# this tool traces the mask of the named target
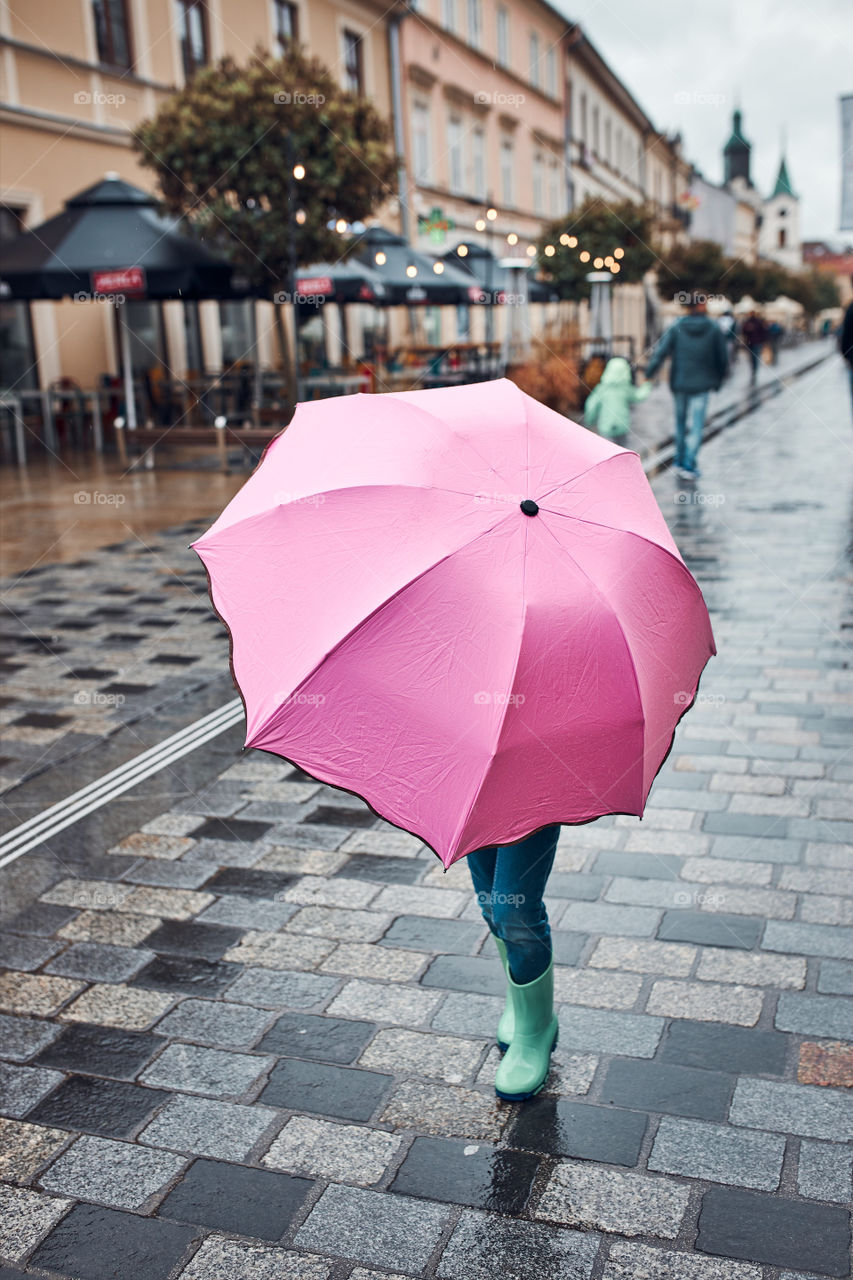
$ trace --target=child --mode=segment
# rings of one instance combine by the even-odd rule
[[[637,388],[632,382],[630,363],[623,357],[613,357],[608,362],[599,382],[587,399],[584,409],[585,424],[592,427],[597,421],[599,434],[608,438],[618,438],[628,434],[631,423],[631,406],[648,398],[651,390],[651,383],[647,382]]]

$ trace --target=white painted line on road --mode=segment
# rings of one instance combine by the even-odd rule
[[[15,828],[0,839],[0,869],[4,866],[85,816],[240,722],[244,714],[242,700],[236,698],[156,745]]]

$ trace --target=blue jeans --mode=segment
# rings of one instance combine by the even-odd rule
[[[467,861],[483,916],[491,931],[505,942],[511,978],[518,984],[529,984],[548,969],[552,954],[550,928],[543,897],[547,880],[553,865],[561,824],[551,824],[516,844],[482,848],[467,855]]]
[[[675,448],[674,467],[693,472],[697,471],[697,456],[702,440],[709,395],[707,391],[702,393],[692,394],[681,392],[674,392],[675,412]]]

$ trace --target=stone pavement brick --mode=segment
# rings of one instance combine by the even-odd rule
[[[322,972],[397,982],[406,982],[415,979],[429,961],[429,955],[403,949],[381,948],[365,943],[339,943],[319,967]]]
[[[55,933],[64,925],[74,918],[75,910],[65,907],[36,901],[10,919],[5,921],[3,927],[11,933],[19,935],[32,935],[49,937]]]
[[[797,867],[785,866],[782,871],[779,883],[781,888],[806,893],[850,896],[853,892],[853,884],[849,871],[816,867],[802,866]]]
[[[641,906],[630,906],[602,903],[571,903],[562,918],[560,927],[564,930],[575,930],[597,934],[610,934],[626,936],[653,936],[661,919],[661,912],[653,908]]]
[[[802,841],[782,838],[776,830],[773,835],[762,835],[760,839],[751,834],[742,835],[720,834],[714,836],[712,844],[712,855],[716,859],[779,864],[794,864],[799,862],[803,846]]]
[[[0,1110],[5,1115],[15,1118],[21,1118],[29,1111],[63,1079],[59,1072],[46,1068],[21,1066],[0,1062]]]
[[[81,1204],[75,1206],[39,1247],[29,1262],[37,1267],[86,1280],[110,1280],[117,1275],[133,1275],[139,1280],[151,1280],[169,1274],[187,1250],[194,1236],[192,1228],[98,1206]],[[97,1241],[97,1249],[93,1250],[91,1241]]]
[[[493,1038],[500,1017],[504,1007],[504,999],[494,996],[452,993],[447,996],[430,1023],[433,1029],[462,1035],[476,1035]]]
[[[809,923],[768,921],[761,944],[762,948],[768,950],[853,960],[853,929]]]
[[[680,857],[699,856],[706,854],[711,844],[711,836],[691,831],[633,830],[627,834],[624,851],[634,853],[648,853],[654,856],[663,855],[672,855]]]
[[[332,953],[335,944],[324,939],[297,934],[253,930],[245,934],[241,941],[224,952],[223,959],[229,962],[251,966],[259,966],[274,969],[299,970],[311,970]]]
[[[692,882],[730,884],[746,884],[754,886],[765,886],[769,884],[773,873],[773,864],[769,862],[740,862],[730,859],[708,857],[686,859],[681,873],[682,879]]]
[[[677,879],[638,878],[624,877],[614,877],[604,896],[606,902],[669,908],[676,906],[686,906],[692,900],[693,892]]]
[[[121,982],[134,975],[153,958],[153,952],[145,948],[119,947],[96,943],[81,942],[73,944],[47,966],[45,972],[67,977],[84,979],[91,982]]]
[[[84,989],[85,983],[64,978],[8,972],[0,974],[0,1008],[10,1013],[32,1014],[42,1016],[54,1014],[70,998]]]
[[[436,988],[496,995],[503,995],[506,985],[505,977],[496,951],[490,948],[486,955],[475,957],[468,956],[461,958],[451,955],[438,955],[433,958],[420,979],[421,985]]]
[[[197,842],[189,837],[170,834],[156,834],[137,832],[128,836],[107,850],[111,854],[124,854],[140,857],[171,860],[178,859]]]
[[[149,1118],[152,1112],[170,1098],[167,1093],[138,1086],[132,1083],[77,1074],[72,1074],[28,1115],[29,1121],[116,1138],[130,1138],[143,1122]]]
[[[843,1209],[754,1192],[713,1186],[703,1197],[696,1248],[705,1252],[780,1266],[816,1267],[828,1275],[842,1276],[849,1273],[850,1255],[850,1217]]]
[[[484,936],[485,925],[454,920],[443,920],[436,918],[412,916],[398,916],[380,939],[381,945],[429,952],[436,951],[442,954],[470,955]]]
[[[256,1104],[248,1107],[206,1098],[179,1095],[172,1098],[163,1109],[138,1135],[138,1141],[146,1145],[234,1161],[244,1160],[257,1140],[277,1117],[276,1110]]]
[[[637,1162],[648,1119],[646,1115],[640,1112],[582,1102],[563,1097],[553,1097],[543,1093],[528,1101],[516,1117],[508,1136],[510,1145],[560,1156],[568,1156],[634,1167]]]
[[[443,1231],[448,1215],[446,1207],[404,1197],[332,1184],[324,1192],[295,1237],[295,1244],[382,1267],[417,1273],[425,1266]]]
[[[762,1280],[762,1268],[753,1265],[656,1248],[640,1243],[619,1241],[613,1244],[603,1274],[603,1280],[662,1280]]]
[[[318,1256],[295,1252],[281,1248],[252,1244],[215,1235],[206,1238],[187,1266],[179,1274],[179,1280],[221,1280],[224,1276],[238,1277],[242,1280],[328,1280],[331,1264]]]
[[[197,1042],[215,1047],[234,1048],[247,1048],[252,1046],[270,1023],[270,1013],[250,1006],[221,1001],[198,1000],[190,998],[182,1001],[156,1026],[158,1034]]]
[[[134,914],[151,915],[171,919],[186,920],[198,913],[213,902],[214,894],[174,888],[161,888],[140,886],[134,888],[115,906],[119,910]]]
[[[405,1030],[380,1030],[358,1059],[362,1065],[377,1070],[386,1070],[398,1075],[416,1075],[439,1080],[449,1084],[460,1084],[478,1068],[484,1046],[478,1041]]]
[[[372,910],[386,912],[393,915],[414,915],[450,919],[456,917],[465,905],[470,901],[473,891],[469,893],[457,890],[435,889],[416,886],[388,885],[383,888],[370,904]]]
[[[156,929],[161,921],[156,917],[130,914],[107,910],[101,911],[87,910],[81,912],[59,930],[59,936],[77,941],[110,944],[129,947],[135,947]]]
[[[784,992],[779,996],[775,1024],[780,1030],[792,1031],[828,1039],[844,1039],[853,1040],[853,1000],[842,997],[808,995]]]
[[[239,976],[228,989],[229,1000],[270,1008],[309,1009],[324,1003],[338,984],[337,979],[313,973],[291,973],[276,970],[250,969]]]
[[[836,1141],[853,1139],[853,1097],[836,1090],[792,1083],[741,1078],[737,1083],[730,1111],[730,1122],[737,1125]]]
[[[45,1189],[85,1200],[93,1200],[114,1208],[141,1209],[148,1199],[167,1184],[186,1164],[184,1157],[165,1152],[150,1150],[136,1145],[85,1134],[78,1138],[39,1178]]]
[[[389,1188],[394,1193],[485,1209],[517,1216],[523,1212],[540,1164],[538,1157],[528,1153],[444,1138],[419,1136],[414,1139]]]
[[[61,944],[52,940],[36,936],[19,936],[3,933],[0,937],[0,967],[22,971],[33,971],[61,949]]]
[[[373,829],[353,832],[341,846],[341,850],[347,853],[365,852],[380,855],[416,857],[427,851],[422,841],[408,832],[388,828],[387,830]]]
[[[147,1084],[190,1093],[208,1094],[230,1098],[240,1098],[260,1076],[266,1074],[273,1066],[274,1058],[270,1056],[250,1055],[179,1043],[168,1045],[160,1055],[138,1078]]]
[[[67,878],[54,885],[40,896],[40,901],[91,910],[115,909],[122,904],[131,891],[129,887],[107,880],[76,878]]]
[[[853,995],[853,964],[836,961],[827,960],[821,963],[817,986],[818,991],[827,994]]]
[[[706,981],[727,982],[749,985],[802,989],[805,985],[806,975],[806,960],[801,957],[707,948],[702,951],[696,974],[698,978]]]
[[[392,1076],[371,1071],[291,1058],[280,1058],[270,1074],[269,1081],[260,1096],[262,1102],[278,1107],[346,1120],[368,1121],[385,1096],[392,1081]]]
[[[328,878],[323,876],[305,875],[284,890],[284,899],[289,902],[301,905],[321,905],[348,908],[364,908],[382,892],[379,884],[373,882],[341,877]],[[386,909],[377,904],[377,910]],[[407,888],[403,892],[413,892]]]
[[[13,1061],[24,1062],[53,1040],[60,1032],[61,1028],[47,1021],[0,1014],[0,1048],[5,1058]]]
[[[143,834],[181,836],[185,836],[199,825],[199,816],[192,814],[179,814],[167,812],[154,818],[142,826],[141,830]]]
[[[374,1023],[300,1013],[285,1013],[279,1017],[258,1045],[259,1051],[344,1064],[352,1063],[376,1029]]]
[[[600,1238],[597,1234],[555,1228],[467,1209],[461,1216],[440,1259],[436,1274],[442,1280],[494,1280],[495,1275],[505,1280],[530,1280],[531,1275],[543,1280],[589,1280]]]
[[[801,896],[800,903],[800,918],[806,922],[819,924],[853,926],[853,899],[806,894]]]
[[[639,995],[643,979],[637,974],[589,970],[574,970],[557,967],[554,972],[554,992],[556,1001],[607,1009],[628,1009],[634,1006]]]
[[[798,1168],[798,1188],[801,1195],[824,1201],[836,1201],[848,1205],[853,1203],[853,1150],[848,1146],[803,1140],[800,1145],[800,1152]]]
[[[804,1041],[800,1046],[800,1054],[798,1070],[799,1083],[853,1088],[853,1046],[843,1043],[816,1044]]]
[[[390,916],[383,916],[373,911],[313,906],[307,906],[298,909],[287,925],[287,932],[314,935],[334,940],[370,942],[377,941],[388,928],[390,923]]]
[[[785,1071],[790,1038],[778,1032],[767,1032],[724,1024],[693,1022],[688,1020],[674,1019],[665,1036],[660,1055],[663,1060],[704,1068],[729,1071],[751,1075],[763,1074],[782,1075]]]
[[[146,1032],[130,1031],[92,1024],[74,1023],[65,1027],[60,1036],[42,1050],[34,1061],[38,1065],[52,1066],[65,1071],[75,1071],[122,1079],[133,1079],[142,1067],[165,1043],[164,1037]]]
[[[328,1006],[326,1012],[331,1015],[342,1018],[365,1018],[376,1021],[408,1026],[422,1026],[431,1018],[442,998],[442,992],[426,991],[414,986],[399,984],[382,984],[355,979],[346,983]],[[457,1028],[439,1028],[453,1031]]]
[[[688,1187],[668,1180],[568,1161],[561,1161],[556,1164],[534,1212],[534,1216],[585,1230],[598,1230],[630,1236],[649,1235],[672,1239],[676,1236],[685,1213],[690,1192]]]
[[[174,997],[168,993],[141,989],[124,984],[112,984],[97,984],[90,987],[61,1011],[58,1016],[62,1021],[94,1023],[134,1030],[145,1030],[174,1003]]]
[[[0,1179],[12,1182],[28,1182],[39,1168],[55,1155],[60,1148],[65,1145],[70,1136],[66,1131],[11,1119],[0,1118]]]
[[[33,1247],[55,1224],[72,1204],[71,1200],[44,1195],[31,1190],[0,1185],[0,1257],[20,1262]]]
[[[199,923],[213,923],[232,926],[245,929],[277,930],[284,927],[287,922],[298,910],[295,904],[251,899],[242,895],[223,895],[196,918]]]
[[[845,869],[849,870],[853,869],[853,849],[845,844],[834,844],[830,842],[817,842],[806,844],[805,863],[810,866],[820,866]]]
[[[617,1058],[609,1064],[600,1092],[601,1101],[643,1111],[664,1113],[712,1120],[724,1120],[734,1083],[734,1076],[725,1073],[666,1063]]]
[[[589,961],[590,966],[608,969],[625,969],[645,973],[664,973],[672,977],[687,976],[691,970],[697,951],[696,947],[653,941],[635,941],[616,937],[600,939]]]
[[[598,854],[594,864],[594,870],[605,875],[647,878],[657,880],[674,879],[678,877],[682,864],[682,858],[664,853],[617,852],[605,850]]]
[[[497,1140],[509,1116],[509,1110],[500,1104],[494,1094],[489,1096],[471,1089],[443,1085],[424,1080],[405,1080],[397,1084],[380,1118],[382,1122],[400,1129],[408,1129],[430,1134],[466,1137],[474,1139]]]
[[[666,1116],[661,1120],[648,1163],[650,1169],[727,1184],[774,1191],[779,1185],[786,1141],[784,1135],[754,1132],[688,1119]]]
[[[400,1145],[400,1139],[391,1134],[359,1125],[348,1125],[294,1115],[286,1124],[260,1162],[267,1167],[326,1178],[340,1182],[368,1185],[378,1182]]]
[[[216,1228],[232,1233],[264,1240],[278,1241],[301,1209],[314,1184],[310,1180],[272,1171],[200,1158],[193,1162],[182,1178],[156,1210],[159,1217]]]
[[[735,985],[730,986],[708,983],[661,980],[654,983],[646,1007],[649,1013],[679,1018],[731,1023],[744,1026],[754,1026],[761,1013],[763,995],[761,991]]]
[[[562,1005],[558,1011],[561,1041],[564,1047],[601,1053],[623,1054],[630,1057],[650,1058],[654,1055],[664,1027],[663,1019],[645,1014],[636,1014],[613,1011],[588,1009],[573,1005]]]
[[[735,914],[679,909],[665,912],[658,932],[658,938],[665,941],[692,943],[709,946],[750,949],[756,945],[760,936],[763,922],[760,918],[752,918]]]

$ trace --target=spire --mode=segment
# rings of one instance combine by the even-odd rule
[[[779,195],[786,195],[796,199],[795,193],[792,189],[787,169],[785,156],[783,154],[780,164],[779,170],[774,189],[771,195],[771,199]]]
[[[727,185],[734,177],[742,177],[751,187],[750,166],[751,144],[743,137],[742,113],[739,107],[733,112],[732,125],[732,133],[723,150],[724,160],[724,181]]]

